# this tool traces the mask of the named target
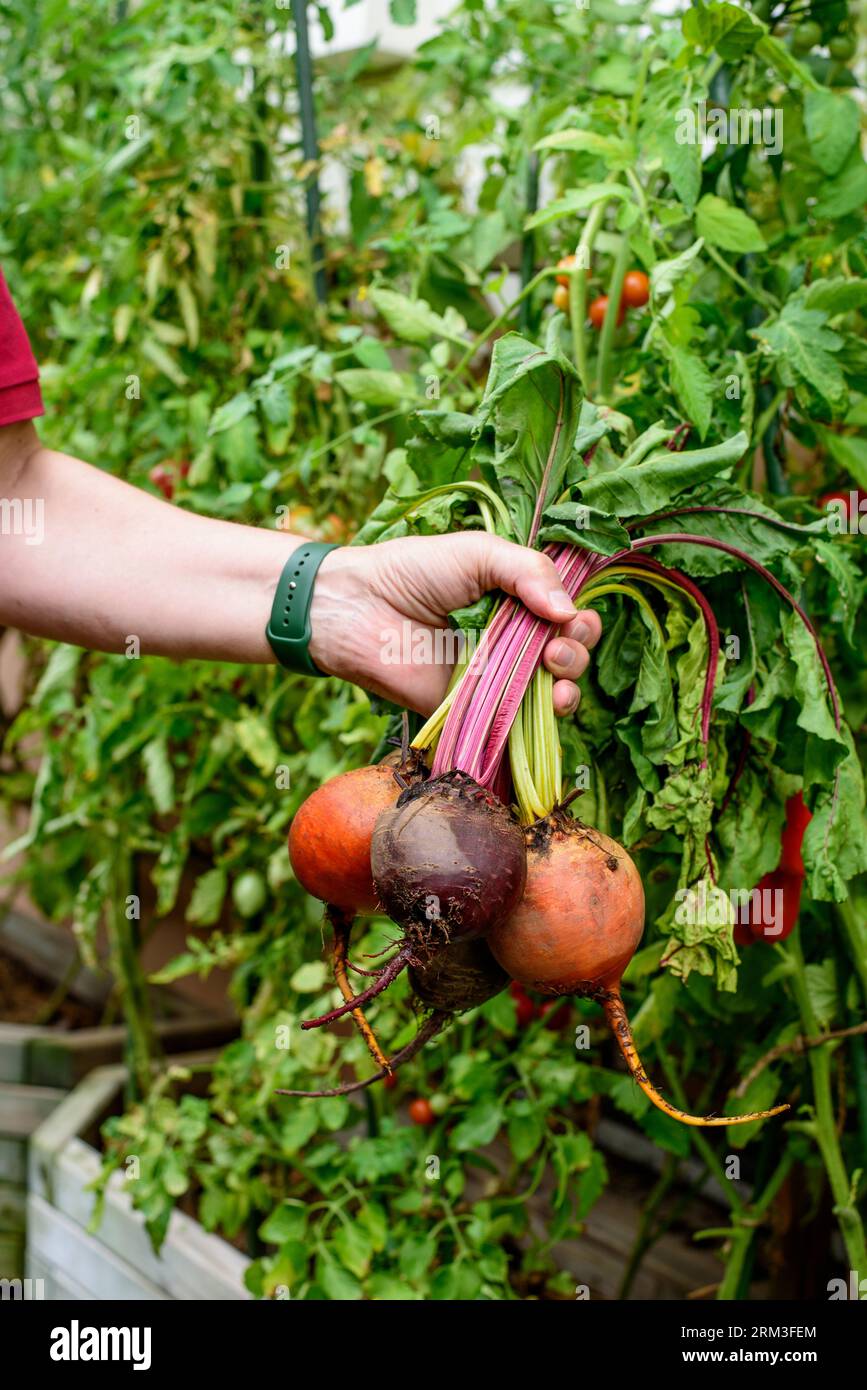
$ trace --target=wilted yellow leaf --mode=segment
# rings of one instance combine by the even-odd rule
[[[364,163],[364,176],[365,186],[369,195],[375,198],[381,197],[384,191],[384,161],[378,156],[371,156]]]
[[[126,341],[133,319],[133,307],[128,304],[122,304],[116,307],[113,318],[113,335],[116,342],[121,345]]]
[[[197,303],[190,285],[186,279],[182,279],[177,284],[176,291],[189,347],[195,350],[199,341],[199,317]]]

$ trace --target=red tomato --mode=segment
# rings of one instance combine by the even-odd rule
[[[420,1126],[429,1126],[435,1123],[436,1116],[429,1101],[424,1098],[416,1098],[409,1104],[409,1115],[413,1123]]]
[[[562,269],[568,271],[575,268],[577,257],[573,254],[569,254],[558,261],[558,269]],[[571,277],[567,274],[557,275],[556,278],[558,285],[568,288]]]
[[[608,305],[608,295],[601,295],[591,302],[589,309],[589,318],[594,328],[601,329],[607,313]],[[621,298],[617,320],[618,326],[623,322],[625,315],[624,302]]]
[[[628,307],[641,307],[647,304],[649,297],[649,278],[643,271],[633,270],[627,273],[624,278],[622,293],[622,300]]]
[[[785,939],[793,930],[798,918],[803,884],[803,876],[778,869],[765,875],[753,891],[749,903],[738,911],[735,940],[742,945],[737,934],[739,929],[748,930],[754,940],[762,940],[771,944]]]
[[[383,1079],[382,1083],[385,1089],[390,1090],[394,1089],[398,1083],[398,1079],[395,1073],[388,1073]]]
[[[149,479],[163,494],[167,500],[171,500],[174,493],[174,477],[171,471],[162,464],[157,464],[150,470],[148,475]]]
[[[563,286],[558,284],[554,290],[553,301],[555,308],[563,312],[569,313],[569,290]]]
[[[535,1016],[536,1007],[521,984],[513,981],[510,986],[510,992],[515,1003],[517,1025],[521,1028],[527,1027]]]
[[[783,871],[803,877],[805,872],[802,854],[802,847],[805,831],[812,818],[812,814],[805,803],[800,791],[786,801],[786,821],[781,837],[782,852],[779,867]]]

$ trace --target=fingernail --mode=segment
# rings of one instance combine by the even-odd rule
[[[564,708],[564,713],[568,715],[574,712],[577,708],[579,701],[579,693],[576,689],[573,695],[571,695]]]
[[[575,626],[570,634],[574,639],[582,643],[586,643],[592,633],[589,627],[584,621],[580,621]]]
[[[574,606],[565,591],[561,589],[550,590],[548,595],[549,603],[556,616],[562,618],[569,618],[574,612]]]
[[[554,643],[552,659],[554,663],[561,669],[569,669],[575,664],[576,658],[576,654],[573,649],[565,642]]]

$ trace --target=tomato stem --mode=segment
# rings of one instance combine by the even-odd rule
[[[589,391],[590,384],[587,357],[586,318],[587,314],[587,290],[590,254],[604,217],[607,204],[604,200],[594,205],[589,214],[576,249],[576,266],[570,275],[569,292],[569,304],[574,360],[585,394]]]
[[[608,292],[608,303],[605,317],[600,335],[597,364],[598,395],[600,400],[607,403],[612,389],[612,350],[614,335],[619,316],[623,283],[630,257],[629,237],[624,233],[615,256]]]
[[[808,1050],[808,1059],[813,1089],[815,1139],[823,1160],[834,1200],[834,1207],[851,1269],[860,1270],[867,1268],[867,1244],[860,1214],[854,1202],[852,1184],[846,1170],[836,1128],[831,1078],[831,1057],[826,1045]],[[787,940],[785,951],[793,967],[791,978],[793,991],[800,1013],[803,1033],[816,1037],[820,1030],[810,996],[799,931],[797,925]]]

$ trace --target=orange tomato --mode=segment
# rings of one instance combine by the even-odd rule
[[[415,1098],[408,1107],[410,1118],[415,1125],[428,1126],[435,1122],[436,1117],[429,1101],[424,1098]]]
[[[607,295],[601,295],[591,302],[589,309],[589,316],[592,326],[598,330],[602,327],[606,316],[609,302]],[[621,298],[617,319],[618,326],[623,322],[625,315],[624,303]]]
[[[647,304],[649,297],[649,278],[643,271],[633,270],[627,273],[624,278],[621,302],[630,307],[641,307]]]
[[[558,261],[557,268],[567,271],[574,269],[577,259],[575,254],[569,254]],[[568,288],[571,278],[569,274],[556,275],[557,284]]]

